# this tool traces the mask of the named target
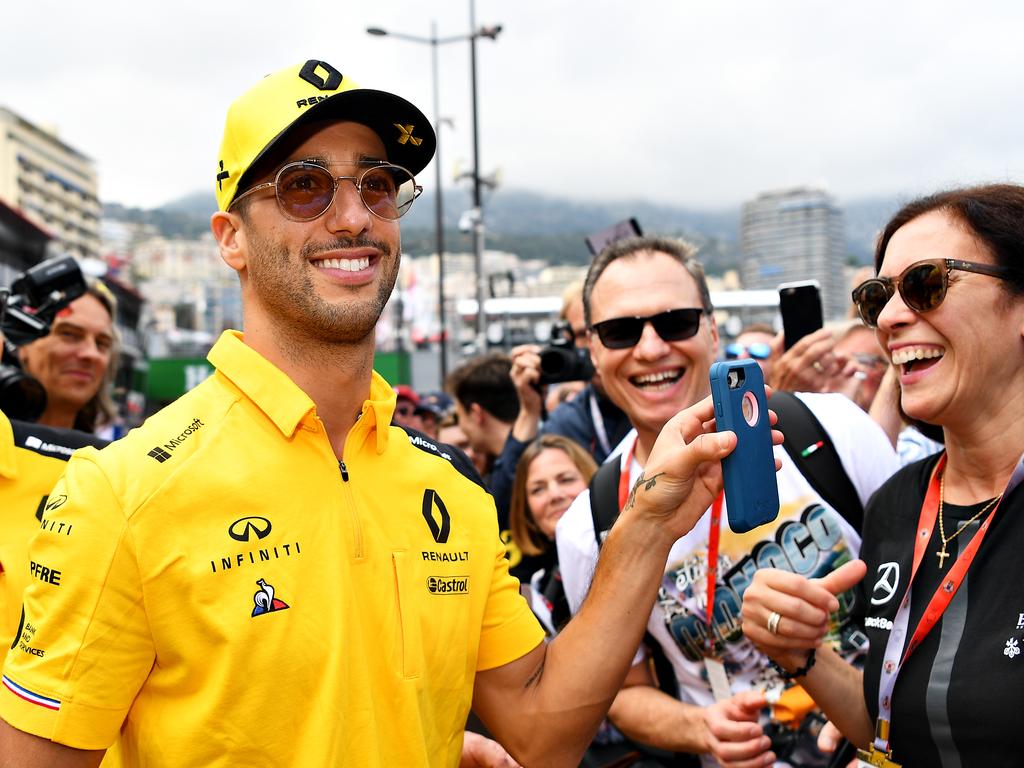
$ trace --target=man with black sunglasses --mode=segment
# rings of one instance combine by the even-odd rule
[[[401,248],[398,221],[419,194],[413,176],[430,162],[435,140],[429,122],[412,104],[393,94],[361,88],[327,62],[310,60],[266,77],[231,104],[212,180],[219,206],[210,223],[224,261],[240,274],[246,331],[227,331],[209,353],[216,373],[110,448],[76,453],[50,497],[30,554],[32,569],[16,645],[6,659],[0,690],[0,765],[24,768],[95,766],[115,741],[126,764],[160,768],[223,765],[324,766],[457,766],[462,762],[463,732],[470,707],[519,761],[528,765],[576,765],[623,681],[661,574],[659,559],[698,518],[721,483],[718,462],[735,446],[733,436],[712,434],[707,403],[677,416],[647,462],[654,474],[637,489],[609,540],[586,609],[550,644],[509,574],[492,501],[463,453],[393,424],[396,392],[372,370],[375,326],[395,283]]]
[[[825,502],[778,446],[775,456],[783,462],[778,478],[781,506],[778,520],[744,535],[732,534],[723,521],[717,544],[712,545],[710,512],[671,548],[655,607],[648,620],[648,641],[670,665],[657,672],[675,679],[654,681],[646,653],[640,653],[608,716],[632,740],[673,752],[701,754],[704,765],[763,762],[771,749],[780,765],[824,765],[825,759],[816,752],[810,718],[801,732],[795,728],[808,708],[784,674],[774,671],[741,634],[737,608],[753,571],[767,565],[823,576],[858,552],[860,539],[853,527]],[[593,261],[584,284],[584,307],[591,334],[591,357],[609,396],[626,412],[635,428],[618,455],[597,473],[614,472],[620,509],[628,503],[628,491],[650,472],[646,462],[664,426],[675,414],[708,396],[709,370],[716,357],[719,339],[704,273],[689,245],[672,239],[644,238],[613,244]],[[862,502],[897,468],[894,452],[879,426],[841,394],[799,395],[826,429]],[[586,609],[588,590],[604,531],[594,531],[602,500],[591,499],[589,491],[582,494],[558,523],[556,539],[563,582],[571,610]],[[858,652],[858,637],[844,624],[850,605],[844,604],[836,624],[843,629],[835,639],[851,655]],[[765,688],[775,702],[775,723],[759,723],[759,712],[766,704]],[[718,578],[708,585],[708,553],[715,548]],[[708,602],[714,606],[710,643],[705,611]],[[664,691],[675,686],[675,698]]]

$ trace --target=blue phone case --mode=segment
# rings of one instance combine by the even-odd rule
[[[775,519],[780,509],[768,408],[761,369],[754,359],[715,362],[710,369],[710,381],[718,431],[734,431],[738,438],[737,447],[722,461],[729,527],[735,532],[743,533]]]

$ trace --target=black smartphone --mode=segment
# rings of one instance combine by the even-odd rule
[[[729,528],[741,534],[775,519],[780,509],[770,422],[762,372],[756,359],[715,362],[710,369],[710,380],[717,429],[733,431],[738,439],[736,447],[722,462]]]
[[[819,284],[816,280],[798,281],[778,285],[780,313],[782,317],[784,337],[784,346],[787,350],[802,338],[822,328],[823,324],[823,315]]]

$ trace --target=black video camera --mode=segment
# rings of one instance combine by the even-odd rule
[[[550,344],[540,351],[540,385],[591,379],[595,373],[588,350],[575,346],[571,326],[566,322],[562,321],[553,324]]]
[[[48,260],[34,266],[15,278],[10,289],[0,289],[0,330],[4,338],[0,370],[0,409],[11,419],[34,421],[44,412],[46,405],[46,392],[42,384],[21,369],[16,351],[18,347],[47,335],[58,312],[86,292],[86,284],[78,264],[73,257],[67,256]]]

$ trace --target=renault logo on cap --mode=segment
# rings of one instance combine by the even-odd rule
[[[242,542],[248,542],[253,533],[256,538],[262,540],[271,532],[272,526],[269,520],[260,516],[248,516],[235,521],[229,526],[228,532],[232,539]]]

